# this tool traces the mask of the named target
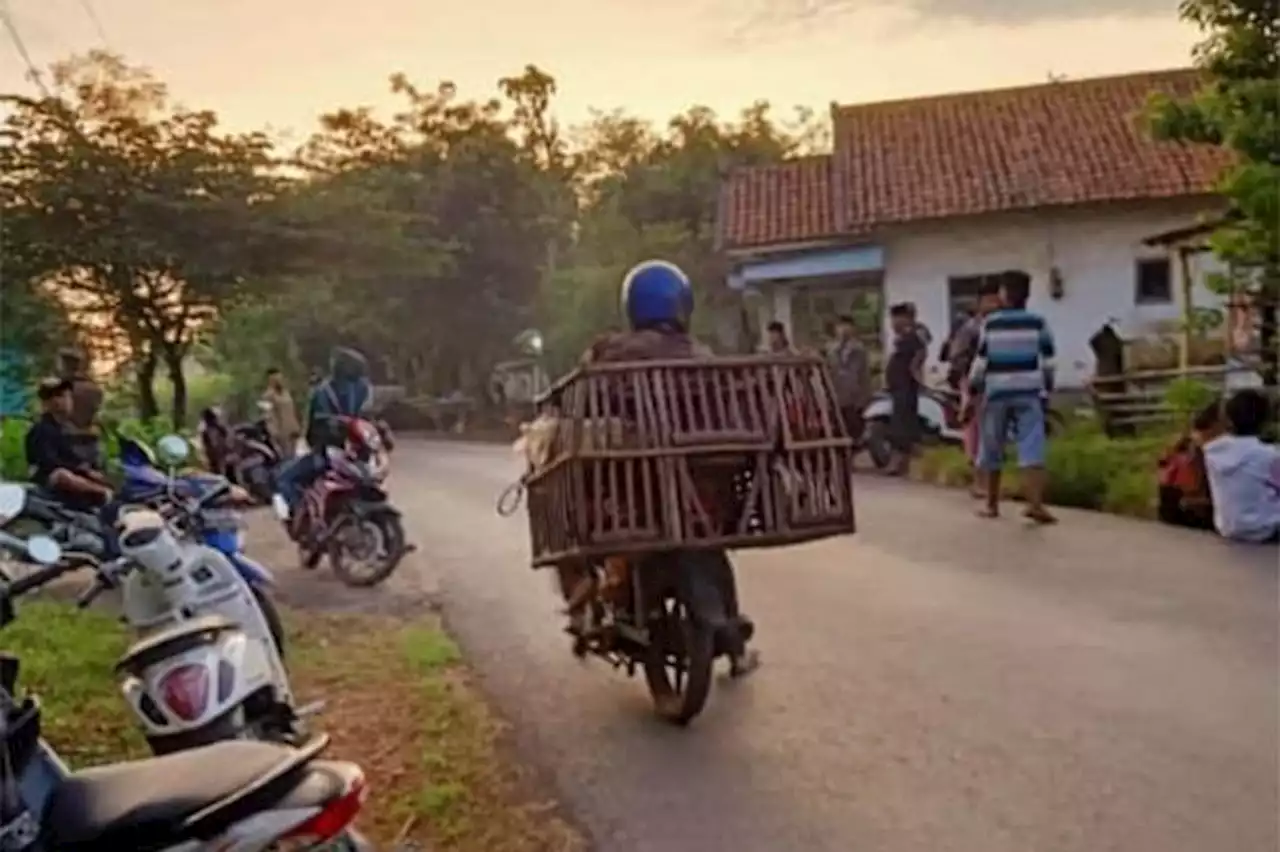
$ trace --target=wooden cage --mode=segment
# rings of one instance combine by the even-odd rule
[[[771,547],[853,532],[852,448],[837,407],[830,375],[818,357],[761,355],[755,356],[597,364],[582,367],[559,381],[546,398],[549,428],[539,461],[526,480],[534,567],[609,555],[678,549]]]

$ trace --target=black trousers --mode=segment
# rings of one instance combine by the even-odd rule
[[[892,402],[892,412],[890,418],[888,440],[895,450],[902,454],[910,454],[918,443],[920,438],[919,399],[919,388],[914,383],[906,387],[889,389]]]

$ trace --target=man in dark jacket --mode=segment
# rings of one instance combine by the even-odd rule
[[[338,417],[358,417],[372,403],[372,387],[366,376],[367,369],[364,357],[356,350],[337,347],[331,357],[329,376],[313,387],[308,407],[305,434],[309,452],[285,464],[277,476],[278,499],[273,501],[283,521],[290,518],[307,487],[327,469],[327,448],[345,446],[345,436]],[[295,525],[288,524],[292,532]]]
[[[709,357],[713,352],[687,332],[693,306],[692,288],[684,272],[671,263],[655,260],[640,263],[627,274],[622,287],[622,304],[631,329],[607,335],[596,342],[583,357],[584,362],[619,362]],[[724,551],[694,551],[681,554],[681,558],[706,570],[721,592],[729,622],[724,638],[730,647],[731,677],[745,676],[759,665],[759,655],[746,644],[754,627],[741,612],[733,567]]]

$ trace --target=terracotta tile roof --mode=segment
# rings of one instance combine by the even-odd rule
[[[1153,142],[1141,125],[1140,114],[1152,92],[1184,97],[1193,93],[1200,82],[1194,70],[1183,69],[834,108],[835,170],[841,175],[846,201],[836,212],[841,229],[1026,208],[1095,202],[1177,197],[1211,192],[1227,157],[1219,149]]]
[[[730,173],[721,188],[719,224],[719,238],[723,247],[760,245],[804,241],[836,234],[831,176],[832,159],[828,154],[795,159],[774,165],[740,168]]]
[[[882,225],[1030,208],[1096,202],[1178,197],[1210,193],[1229,157],[1219,149],[1153,142],[1140,125],[1140,114],[1153,91],[1186,97],[1198,87],[1196,71],[1184,69],[833,108],[834,155],[733,172],[722,190],[720,236],[724,247],[757,246],[862,232]]]

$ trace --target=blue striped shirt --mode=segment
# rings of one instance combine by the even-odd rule
[[[1044,319],[1038,314],[1022,309],[1001,309],[989,314],[983,325],[976,355],[969,373],[969,385],[972,393],[990,399],[1029,395],[1043,395],[1053,389],[1053,359],[1055,355],[1054,339]]]

